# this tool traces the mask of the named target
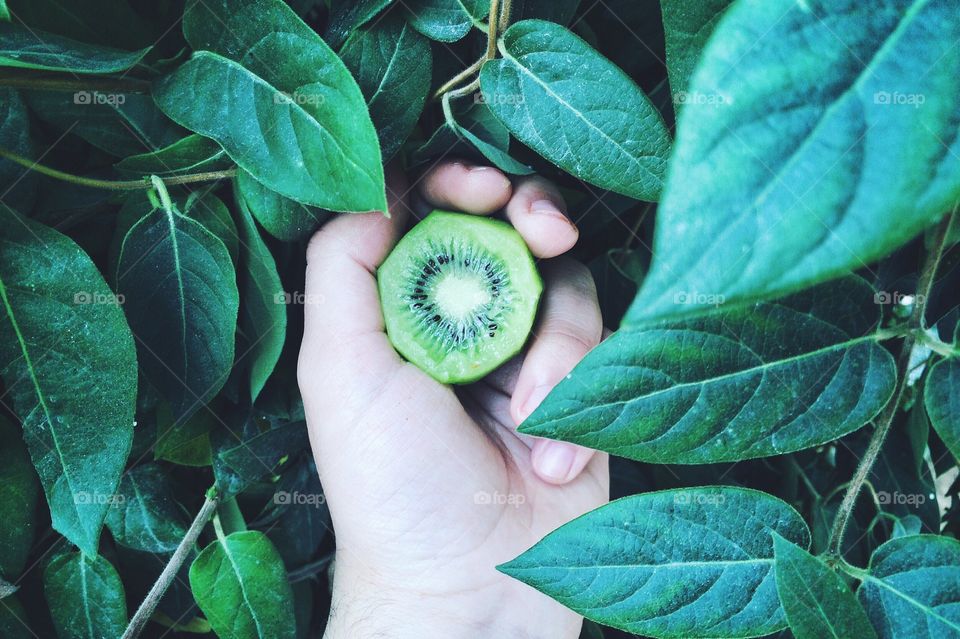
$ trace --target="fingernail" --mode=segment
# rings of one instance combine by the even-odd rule
[[[549,442],[543,449],[536,459],[535,464],[539,474],[547,479],[558,482],[565,481],[571,471],[575,458],[576,452],[571,445],[558,442]]]
[[[541,385],[534,388],[520,409],[521,416],[521,421],[525,420],[542,402],[552,389],[551,385]]]
[[[530,210],[531,214],[544,215],[560,219],[571,226],[573,224],[569,219],[558,207],[553,201],[545,199],[534,201],[530,206]]]

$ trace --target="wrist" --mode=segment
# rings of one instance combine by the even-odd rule
[[[527,586],[499,573],[485,586],[474,588],[461,588],[448,592],[432,589],[429,579],[421,574],[414,578],[363,574],[367,571],[356,571],[339,561],[335,571],[331,609],[324,639],[478,639],[510,637],[514,639],[578,639],[582,623],[582,617]],[[410,587],[414,582],[424,584],[424,588]]]

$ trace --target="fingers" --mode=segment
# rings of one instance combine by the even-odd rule
[[[508,178],[501,172],[491,167],[470,165],[460,162],[448,162],[441,164],[427,172],[419,183],[420,194],[434,207],[474,214],[489,214],[503,208],[511,198],[512,186]]]
[[[507,218],[524,238],[533,254],[541,258],[551,258],[566,252],[573,247],[578,238],[578,230],[566,214],[566,205],[558,189],[551,183],[539,177],[533,177],[522,180],[516,187],[513,195],[506,207]]]
[[[562,258],[546,263],[542,270],[545,282],[545,294],[541,306],[541,316],[528,352],[521,369],[511,403],[511,414],[518,425],[531,414],[546,396],[601,339],[603,331],[602,320],[593,279],[587,267],[568,259]],[[590,460],[594,451],[565,442],[537,439],[533,445],[531,456],[535,472],[545,481],[556,484],[567,483],[578,476]]]
[[[332,379],[347,389],[352,384],[361,389],[363,385],[382,381],[400,361],[385,335],[374,271],[386,257],[398,238],[407,217],[407,212],[401,198],[406,189],[403,177],[388,169],[388,201],[391,217],[387,218],[380,212],[361,214],[343,214],[330,221],[313,237],[308,247],[305,291],[305,325],[299,365],[300,386],[322,386]]]

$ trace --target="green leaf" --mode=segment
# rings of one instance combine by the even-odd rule
[[[324,36],[332,48],[339,48],[350,35],[354,31],[360,28],[395,0],[334,0],[331,2],[329,23]]]
[[[693,3],[682,0],[660,0],[666,45],[666,59],[671,91],[674,97],[674,105],[681,106],[689,96],[686,92],[690,79],[708,39],[732,0],[709,0]]]
[[[649,100],[629,77],[580,38],[557,24],[536,20],[528,20],[512,25],[503,36],[501,47],[504,58],[485,63],[480,76],[483,95],[488,105],[514,135],[533,150],[574,176],[601,187],[642,200],[657,200],[662,187],[670,145],[669,135],[661,117]]]
[[[9,21],[10,17],[9,10],[6,4],[6,0],[0,0],[0,20]]]
[[[162,149],[184,136],[184,131],[161,113],[149,95],[79,91],[75,93],[35,91],[28,91],[23,94],[30,108],[45,122],[57,130],[74,134],[112,156],[124,157]]]
[[[12,595],[0,599],[0,635],[6,639],[36,639],[37,635],[30,629],[28,625],[26,612],[19,600],[16,596]]]
[[[119,576],[110,562],[95,554],[90,558],[76,552],[63,554],[50,562],[43,574],[44,592],[59,639],[97,639],[121,637],[127,623],[127,615],[124,588]]]
[[[172,406],[175,419],[180,420],[187,418],[216,395],[225,382],[233,365],[235,332],[239,302],[234,266],[224,244],[199,223],[176,212],[157,209],[146,215],[133,226],[125,237],[118,263],[118,288],[125,298],[127,317],[137,338],[141,367],[158,391]]]
[[[212,457],[210,433],[219,425],[213,413],[206,411],[197,412],[187,420],[175,421],[168,407],[163,406],[157,410],[157,439],[154,458],[186,466],[203,467],[212,465]]]
[[[215,186],[209,186],[193,192],[185,200],[183,204],[183,214],[200,223],[209,231],[224,243],[233,263],[237,264],[240,248],[240,239],[238,231],[229,210],[224,202],[213,193]],[[174,198],[175,202],[180,205],[178,199]]]
[[[527,175],[533,172],[531,168],[514,159],[509,155],[510,133],[482,101],[470,102],[461,101],[459,105],[451,103],[449,94],[445,94],[442,99],[445,122],[434,133],[415,153],[415,161],[420,162],[448,157],[463,157],[482,163],[489,163],[506,173],[517,175]]]
[[[218,431],[219,436],[215,444],[214,469],[218,487],[225,496],[234,495],[242,491],[251,483],[273,472],[282,459],[300,450],[309,445],[306,429],[304,422],[295,422],[260,432],[254,418],[245,422],[240,432],[231,432]]]
[[[196,134],[190,135],[154,152],[144,153],[125,158],[114,165],[117,171],[138,176],[157,175],[163,177],[199,172],[221,170],[229,167],[231,162],[220,145],[208,138]]]
[[[434,40],[442,42],[455,42],[466,36],[474,24],[484,19],[489,12],[490,0],[407,0],[404,5],[408,11],[407,18],[412,26],[424,35]]]
[[[137,383],[137,364],[133,340],[119,303],[88,256],[71,239],[0,206],[0,300],[3,312],[0,318],[0,372],[14,409],[23,424],[24,437],[50,506],[53,527],[87,554],[94,556],[109,498],[116,489],[132,442]]]
[[[384,178],[377,138],[360,89],[336,54],[280,0],[218,0],[190,5],[184,19],[184,34],[194,49],[204,49],[154,86],[154,95],[161,108],[177,122],[220,143],[233,160],[269,188],[302,203],[340,211],[386,211]]]
[[[244,358],[249,358],[250,374],[250,392],[251,402],[256,400],[277,364],[286,338],[287,320],[286,304],[287,300],[274,258],[262,239],[249,211],[244,205],[240,204],[238,212],[239,223],[242,235],[243,257],[240,284],[244,302],[241,308],[240,329],[248,344]]]
[[[809,532],[800,515],[787,504],[771,495],[741,488],[711,486],[649,493],[620,499],[580,517],[554,531],[522,555],[497,569],[530,585],[593,621],[645,636],[686,639],[755,637],[775,632],[786,625],[775,588],[772,531],[804,547],[809,546]]]
[[[187,524],[184,520],[183,511],[172,498],[174,490],[171,478],[159,465],[148,463],[133,467],[123,475],[114,503],[107,515],[106,523],[116,541],[124,546],[146,552],[163,553],[175,550],[186,533]]]
[[[798,639],[822,639],[829,636],[838,639],[877,639],[863,608],[840,576],[820,560],[803,549],[775,534],[774,536],[776,585],[779,598],[794,636]]]
[[[311,206],[306,205],[285,197],[261,184],[249,173],[241,169],[235,180],[235,197],[239,207],[247,209],[253,216],[270,234],[278,239],[291,242],[304,240],[310,237],[322,223],[329,219],[330,212]]]
[[[635,321],[692,313],[694,309],[672,304],[676,292],[693,291],[725,296],[730,302],[773,297],[859,269],[905,243],[948,211],[960,195],[960,101],[960,51],[954,45],[960,35],[960,13],[943,1],[892,0],[876,6],[850,0],[745,0],[730,7],[707,46],[687,92],[691,98],[681,111],[670,175],[658,215],[651,271],[629,315]]]
[[[880,316],[870,285],[856,276],[751,307],[722,308],[702,318],[623,328],[595,349],[553,391],[521,427],[521,432],[574,442],[641,461],[694,464],[741,460],[800,450],[833,440],[857,429],[878,413],[892,393],[896,376],[893,358],[878,342],[874,331]],[[678,303],[704,303],[692,292]]]
[[[190,584],[197,602],[219,639],[295,639],[295,626],[292,593],[281,558],[265,534],[255,531],[243,531],[234,533],[207,546],[192,564],[189,572]]]
[[[935,535],[917,535],[891,540],[877,549],[871,557],[869,571],[864,577],[858,595],[880,639],[955,639],[960,637],[960,542],[954,539]]]
[[[19,25],[0,22],[0,67],[6,67],[67,72],[75,74],[108,74],[124,71],[134,66],[149,52],[150,48],[132,52],[86,44],[64,37]]]
[[[30,125],[29,116],[26,106],[18,93],[10,89],[0,88],[0,148],[31,159],[35,157],[35,147],[30,135]],[[6,204],[18,210],[32,211],[36,197],[37,174],[14,162],[0,158],[0,193],[5,193],[3,200]]]
[[[160,38],[161,34],[132,8],[129,0],[84,0],[80,3],[73,0],[7,0],[7,5],[18,23],[26,25],[35,30],[39,29],[71,38],[78,41],[87,42],[133,50],[155,42]]]
[[[431,82],[432,51],[428,40],[410,27],[397,13],[393,12],[368,27],[354,33],[343,48],[340,56],[357,81],[367,102],[374,125],[378,132],[383,160],[388,161],[400,148],[412,131],[422,113]]]
[[[36,510],[40,489],[39,481],[31,464],[29,455],[19,429],[0,416],[0,521],[4,522],[0,530],[0,577],[12,581],[21,575],[32,545],[36,523]]]
[[[924,386],[924,404],[932,426],[956,459],[960,461],[960,359],[954,358],[937,362],[930,369]]]

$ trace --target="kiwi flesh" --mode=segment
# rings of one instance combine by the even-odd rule
[[[393,345],[402,356],[442,383],[469,383],[485,376],[521,350],[532,328],[542,290],[542,282],[526,243],[513,227],[499,220],[444,211],[434,211],[403,237],[378,270],[377,277],[386,330]]]

